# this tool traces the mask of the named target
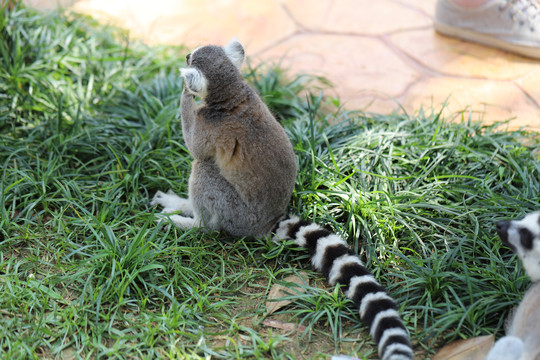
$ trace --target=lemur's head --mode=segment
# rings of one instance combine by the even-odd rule
[[[188,67],[180,69],[181,75],[184,79],[187,90],[194,95],[204,99],[207,95],[215,90],[223,90],[224,86],[229,86],[242,79],[240,69],[243,63],[245,56],[244,48],[241,43],[236,40],[233,40],[224,47],[210,45],[199,47],[186,56],[186,60]]]
[[[540,280],[540,211],[529,214],[520,220],[505,220],[496,222],[496,230],[502,242],[510,247],[520,258],[529,277],[535,282]]]

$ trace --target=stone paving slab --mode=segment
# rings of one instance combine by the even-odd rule
[[[540,62],[486,47],[449,38],[435,32],[432,25],[436,0],[152,0],[24,0],[27,4],[44,9],[53,7],[58,4],[129,29],[132,35],[150,44],[164,43],[177,45],[185,44],[189,49],[206,43],[223,44],[235,37],[245,44],[248,55],[256,62],[280,61],[292,71],[325,76],[335,87],[327,92],[332,96],[338,96],[347,108],[386,113],[392,112],[401,107],[410,114],[422,108],[437,111],[446,103],[445,115],[465,113],[489,123],[511,119],[509,128],[523,127],[540,132]]]
[[[304,10],[317,1],[281,0],[282,4],[299,23],[307,23],[311,21],[311,31],[348,35],[379,35],[402,31],[422,26],[431,26],[431,19],[414,8],[405,6],[391,0],[355,0],[323,1],[326,6],[320,8],[323,12],[314,17],[317,21],[311,20],[311,14],[306,14]]]
[[[260,60],[267,60],[277,62],[283,57],[282,64],[293,72],[305,72],[311,74],[326,76],[331,80],[338,94],[342,96],[344,101],[351,101],[362,95],[367,90],[374,90],[381,91],[395,97],[401,96],[410,84],[419,80],[420,74],[414,69],[410,67],[400,58],[392,55],[392,51],[379,39],[371,37],[344,37],[337,35],[315,34],[302,34],[290,38],[266,51],[260,53],[255,56]],[[363,51],[355,51],[350,49],[360,49]]]

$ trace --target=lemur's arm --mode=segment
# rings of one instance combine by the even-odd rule
[[[205,160],[210,158],[214,158],[220,166],[230,161],[238,149],[238,144],[231,128],[227,125],[214,123],[208,123],[199,117],[197,106],[194,99],[195,95],[203,99],[206,95],[206,81],[204,77],[198,70],[191,68],[181,69],[185,84],[181,99],[181,107],[182,129],[185,143],[191,155],[198,160]]]
[[[207,92],[207,81],[203,74],[197,69],[192,67],[180,69],[185,85],[181,100],[182,128],[186,145],[191,154],[195,159],[202,160],[213,158],[220,167],[226,166],[238,153],[240,145],[235,134],[239,129],[235,125],[231,126],[226,123],[205,122],[203,118],[199,118],[194,96],[205,99]]]
[[[204,160],[216,157],[216,148],[220,146],[220,141],[217,140],[220,129],[212,126],[208,126],[198,113],[198,108],[193,95],[189,90],[184,89],[181,99],[181,113],[183,137],[187,148],[194,159],[199,160]]]
[[[185,87],[181,97],[181,112],[182,130],[185,143],[191,154],[193,152],[194,144],[194,128],[197,116],[197,107],[196,103],[194,99],[194,95],[189,92]]]

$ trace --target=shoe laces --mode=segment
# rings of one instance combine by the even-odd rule
[[[540,22],[540,0],[508,0],[504,6],[503,4],[500,8],[501,11],[507,11],[510,17],[513,21],[517,23],[521,26],[528,26],[533,33]]]

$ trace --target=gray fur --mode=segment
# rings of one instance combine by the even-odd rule
[[[285,132],[255,91],[245,82],[239,70],[244,58],[244,49],[239,42],[233,41],[224,48],[216,46],[206,46],[198,48],[188,58],[188,68],[183,70],[185,88],[181,98],[181,113],[184,141],[194,159],[190,176],[188,200],[177,197],[178,206],[171,206],[172,197],[159,191],[151,203],[163,205],[169,213],[180,209],[193,219],[180,215],[171,215],[171,220],[181,228],[198,227],[224,231],[236,236],[263,236],[269,234],[275,224],[284,215],[294,187],[297,170],[296,159],[290,142]],[[197,107],[193,96],[203,96],[204,105]],[[185,207],[186,202],[191,204],[191,209]],[[201,88],[200,84],[206,84],[206,89]]]

